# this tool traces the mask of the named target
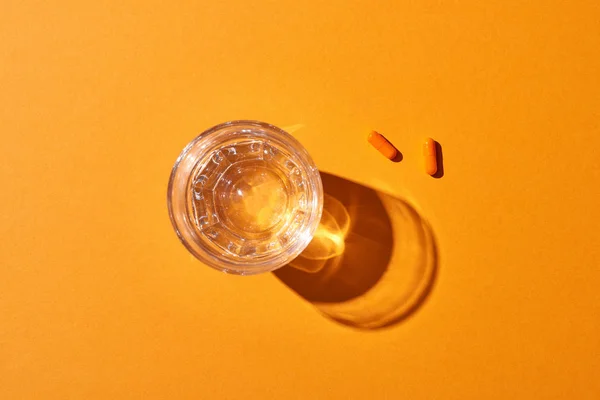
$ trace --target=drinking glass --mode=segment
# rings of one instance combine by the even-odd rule
[[[298,141],[282,129],[260,121],[239,120],[227,122],[213,127],[200,134],[184,148],[174,165],[168,187],[168,208],[172,224],[178,236],[187,249],[206,265],[228,273],[247,275],[270,271],[286,265],[303,251],[311,240],[320,220],[323,206],[323,191],[320,175],[310,155]]]

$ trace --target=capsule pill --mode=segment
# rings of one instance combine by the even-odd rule
[[[393,160],[397,156],[398,152],[396,148],[382,135],[375,131],[371,131],[368,136],[368,142],[379,151],[382,155],[391,160]]]
[[[423,145],[424,166],[427,174],[432,175],[436,174],[438,168],[437,164],[437,160],[436,143],[432,138],[427,138]]]

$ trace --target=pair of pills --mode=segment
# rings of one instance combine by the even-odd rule
[[[398,155],[398,150],[382,135],[375,131],[371,131],[368,136],[368,142],[379,151],[382,155],[391,160],[394,160]],[[437,162],[436,142],[431,138],[427,138],[423,144],[423,152],[425,172],[430,175],[435,175],[438,169]]]

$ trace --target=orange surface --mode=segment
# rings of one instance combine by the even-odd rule
[[[600,3],[596,1],[384,1],[376,5],[366,1],[180,1],[7,1],[0,8],[0,208],[0,398],[5,399],[400,399],[600,399],[600,150]],[[219,122],[242,118],[263,120],[282,126],[303,125],[295,133],[322,170],[407,200],[429,223],[438,243],[438,274],[428,299],[406,320],[383,330],[356,330],[326,318],[272,274],[232,278],[201,265],[185,251],[170,227],[165,204],[166,183],[172,164],[184,145],[198,132]],[[444,177],[435,180],[423,173],[421,144],[430,135],[443,147]],[[401,163],[390,163],[367,144],[364,135],[373,128],[386,135],[405,156]]]

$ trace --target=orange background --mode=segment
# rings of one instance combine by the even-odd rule
[[[345,399],[400,398],[413,399],[600,398],[600,150],[600,7],[598,1],[337,1],[22,1],[5,0],[0,7],[0,236],[0,398],[7,399]],[[178,152],[198,133],[216,123],[243,118],[263,120],[282,127],[303,124],[296,134],[321,169],[410,201],[429,222],[438,241],[439,271],[431,296],[415,314],[393,327],[374,331],[355,330],[325,318],[271,274],[249,277],[229,277],[195,262],[178,241],[168,219],[165,202],[167,177]],[[435,180],[422,172],[420,144],[425,136],[435,137],[444,148],[445,177]],[[379,129],[404,153],[404,161],[394,164],[384,159],[365,143],[368,129]]]

